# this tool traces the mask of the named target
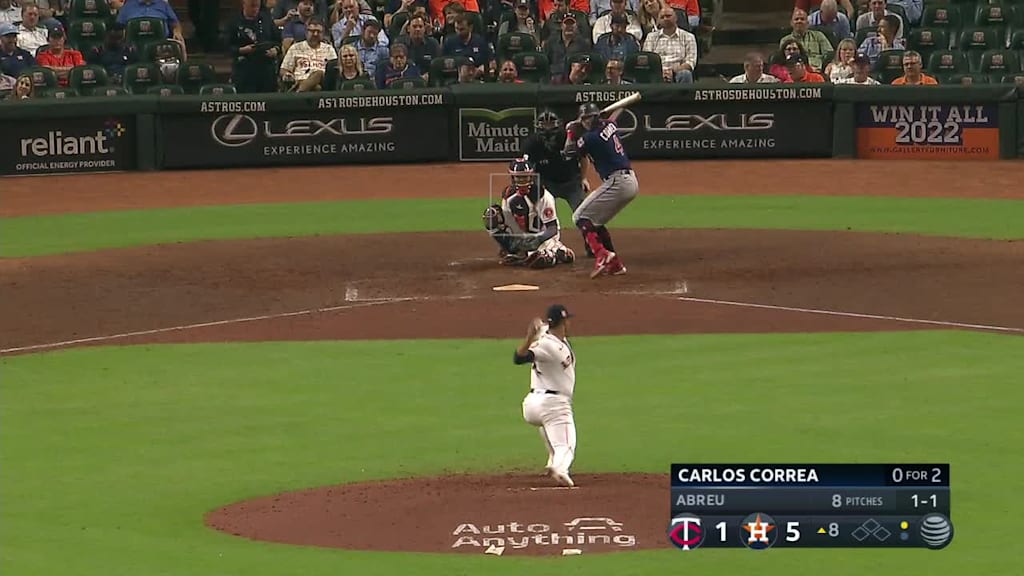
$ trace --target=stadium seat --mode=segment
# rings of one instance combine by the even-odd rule
[[[1024,28],[1013,29],[1010,38],[1008,48],[1012,50],[1024,50]]]
[[[967,85],[988,84],[992,82],[989,76],[984,74],[971,73],[969,74],[955,74],[948,77],[946,84],[961,85]]]
[[[159,87],[162,83],[159,69],[154,63],[142,63],[129,65],[125,69],[123,80],[123,84],[126,89],[133,94],[145,94],[153,87]]]
[[[368,78],[362,77],[351,80],[341,81],[340,89],[345,91],[352,90],[372,90],[376,89],[376,84]]]
[[[76,89],[59,87],[59,88],[44,91],[43,96],[57,99],[61,99],[79,97],[80,93]]]
[[[50,68],[38,66],[34,66],[23,69],[22,74],[28,74],[32,78],[35,89],[53,89],[58,87],[58,80],[54,71]]]
[[[525,82],[542,83],[547,83],[550,79],[550,62],[545,54],[538,52],[521,52],[516,54],[512,58],[519,72],[519,78]]]
[[[196,64],[184,64],[180,66],[177,72],[176,83],[181,86],[187,94],[197,94],[203,85],[216,83],[216,77],[214,69],[209,64]]]
[[[515,54],[521,52],[536,52],[536,40],[532,35],[524,33],[515,32],[501,35],[498,39],[497,46],[497,59],[499,63],[510,58]]]
[[[184,62],[185,60],[180,44],[175,41],[167,39],[161,39],[145,43],[139,47],[140,60],[144,62],[156,62],[161,58],[173,57],[178,59],[179,62]]]
[[[92,89],[88,94],[92,96],[102,96],[111,97],[128,96],[129,94],[127,90],[120,86],[100,86]]]
[[[945,50],[935,50],[928,59],[927,70],[931,73],[935,75],[949,76],[955,74],[964,74],[969,72],[969,67],[966,56],[963,52],[947,49]]]
[[[401,29],[409,20],[409,12],[398,12],[393,15],[390,24],[388,27],[387,32],[388,38],[393,41],[401,35]]]
[[[464,56],[444,56],[432,59],[429,74],[430,82],[431,86],[437,87],[444,86],[458,82],[459,74],[459,70],[462,65],[468,63],[469,59]]]
[[[69,87],[73,88],[84,94],[90,93],[96,88],[108,86],[108,76],[106,71],[102,66],[94,65],[74,66],[69,73]]]
[[[947,30],[948,34],[952,37],[954,31],[961,27],[959,8],[955,5],[942,4],[944,5],[937,5],[925,6],[922,16],[921,23],[921,27],[938,28],[942,28]]]
[[[200,86],[198,94],[203,95],[213,95],[236,94],[237,90],[234,85],[221,83],[213,83]]]
[[[908,35],[907,40],[908,49],[919,52],[922,56],[922,60],[926,62],[933,51],[940,49],[947,49],[950,47],[949,40],[949,36],[946,30],[941,28],[917,28],[911,30]]]
[[[824,26],[812,26],[810,29],[820,32],[827,37],[834,51],[838,45],[838,38],[835,33],[831,28]]]
[[[100,46],[104,43],[107,29],[106,24],[103,20],[93,19],[81,19],[70,21],[68,31],[68,39],[71,47],[80,51],[86,54],[94,48]]]
[[[168,35],[166,23],[163,19],[146,17],[141,17],[127,20],[126,29],[125,42],[140,48],[151,42],[163,40],[167,39]]]
[[[884,84],[891,84],[893,80],[903,75],[903,68],[902,61],[905,50],[885,50],[880,53],[872,72],[879,74],[879,81]]]
[[[976,72],[997,77],[1007,74],[1013,74],[1021,71],[1017,54],[1013,51],[1002,49],[988,50],[982,54],[979,61],[979,65]]]
[[[343,46],[349,44],[354,44],[360,40],[361,36],[357,35],[349,35],[342,40],[341,45]]]
[[[184,94],[184,90],[180,85],[174,84],[167,84],[163,85],[158,85],[152,86],[146,89],[146,94],[152,95],[167,96],[180,95]]]
[[[426,83],[421,77],[416,77],[412,78],[403,78],[393,81],[388,87],[389,89],[402,90],[421,88],[426,87]]]
[[[961,31],[958,46],[961,50],[980,53],[986,50],[1004,47],[1005,43],[1001,39],[1002,36],[997,28],[989,27],[968,26]]]
[[[660,83],[664,81],[662,74],[662,62],[659,54],[654,52],[642,52],[644,51],[628,55],[624,63],[623,77],[637,83]]]
[[[868,37],[877,35],[877,29],[873,28],[862,28],[864,29],[857,30],[855,36],[854,40],[858,50],[864,42]]]
[[[1024,88],[1024,73],[1017,73],[1019,74],[1004,75],[1001,79],[1001,83],[1008,84],[1014,84],[1020,88]]]
[[[72,21],[83,19],[108,19],[111,15],[109,3],[105,0],[74,0],[71,4],[69,15],[69,20]]]
[[[1004,28],[1010,24],[1012,20],[1013,9],[1009,6],[1005,6],[1000,0],[988,0],[988,2],[979,2],[975,8],[974,19],[973,18],[974,25],[981,27],[991,27]]]

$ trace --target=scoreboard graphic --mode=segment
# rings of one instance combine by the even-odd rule
[[[950,464],[672,464],[671,469],[671,514],[667,532],[669,541],[682,551],[703,548],[748,548],[754,550],[788,547],[926,548],[943,549],[954,539],[950,508]]]

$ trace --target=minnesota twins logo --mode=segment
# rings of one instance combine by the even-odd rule
[[[670,542],[679,548],[686,551],[700,547],[704,541],[705,531],[702,525],[702,520],[697,516],[689,514],[681,514],[672,518],[668,530],[668,535]]]
[[[766,549],[771,547],[775,543],[777,534],[775,530],[776,526],[774,521],[769,515],[761,513],[748,515],[741,523],[741,538],[743,542],[748,548],[756,550]]]

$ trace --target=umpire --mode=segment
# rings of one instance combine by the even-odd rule
[[[549,109],[543,109],[538,117],[535,133],[526,140],[522,150],[539,175],[541,185],[554,196],[566,200],[574,213],[583,201],[587,193],[581,171],[581,160],[577,158],[567,158],[561,153],[565,140],[565,127],[555,112]],[[593,253],[584,241],[588,257],[593,257]]]

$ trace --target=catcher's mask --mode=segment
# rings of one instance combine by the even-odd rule
[[[561,119],[551,109],[544,109],[538,117],[536,125],[536,131],[546,142],[558,144],[560,147],[563,136],[563,127]]]
[[[600,116],[600,110],[596,104],[592,103],[581,104],[578,114],[580,122],[585,129],[589,130],[593,127],[595,120]]]
[[[523,193],[533,186],[536,175],[533,165],[529,162],[528,157],[524,155],[523,157],[517,158],[511,161],[508,170],[511,177],[512,184],[518,192]]]

